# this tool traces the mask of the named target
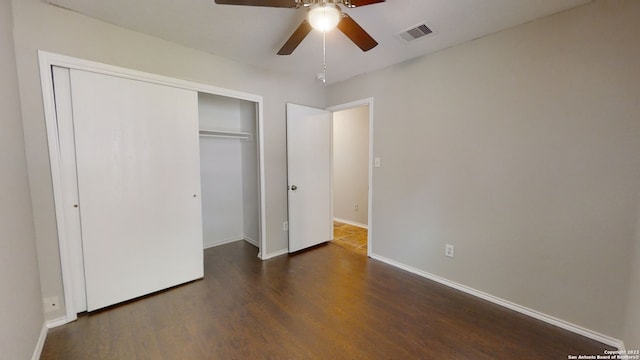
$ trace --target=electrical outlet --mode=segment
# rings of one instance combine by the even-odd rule
[[[284,221],[283,224],[283,231],[288,231],[289,227],[288,225],[288,221]]]
[[[448,244],[446,244],[445,247],[445,256],[453,258],[454,256],[454,245]]]
[[[53,296],[51,297],[43,298],[44,311],[47,313],[57,310],[59,305],[57,296]]]
[[[353,207],[353,211],[357,211],[359,210],[359,206],[356,202]]]

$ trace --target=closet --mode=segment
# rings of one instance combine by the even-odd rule
[[[41,77],[51,166],[67,322],[74,320],[79,312],[96,310],[204,277],[203,248],[243,239],[259,247],[264,243],[261,237],[264,221],[264,204],[259,135],[262,97],[44,52],[40,52]]]
[[[198,93],[200,147],[200,158],[204,247],[206,248],[244,239],[258,247],[259,244],[259,225],[258,160],[256,114],[256,102],[205,93]]]
[[[198,139],[198,99],[195,91],[88,71],[55,67],[53,72],[58,131],[63,165],[67,172],[64,178],[73,179],[75,188],[67,187],[66,228],[76,230],[73,249],[79,259],[73,280],[79,287],[76,303],[80,309],[91,311],[203,277],[203,268]]]

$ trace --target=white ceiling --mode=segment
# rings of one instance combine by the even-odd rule
[[[212,0],[48,0],[53,4],[79,12],[104,21],[258,67],[315,78],[322,70],[322,35],[314,30],[291,55],[279,57],[276,53],[304,18],[306,11],[302,9],[218,5]],[[430,53],[520,24],[586,3],[591,0],[388,0],[382,3],[344,10],[380,43],[377,47],[364,53],[337,29],[327,34],[327,82],[332,83]],[[410,43],[401,42],[395,35],[400,32],[425,22],[435,33]]]

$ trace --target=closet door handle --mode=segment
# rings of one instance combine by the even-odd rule
[[[291,187],[290,185],[290,189],[294,191],[297,190],[297,186],[296,185],[292,185]]]

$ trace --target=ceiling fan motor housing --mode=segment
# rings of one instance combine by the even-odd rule
[[[353,5],[351,0],[296,0],[296,1],[300,6],[309,7],[316,5],[324,6],[327,5],[334,5],[343,4],[343,5],[348,8],[352,8],[356,6],[354,5]]]

